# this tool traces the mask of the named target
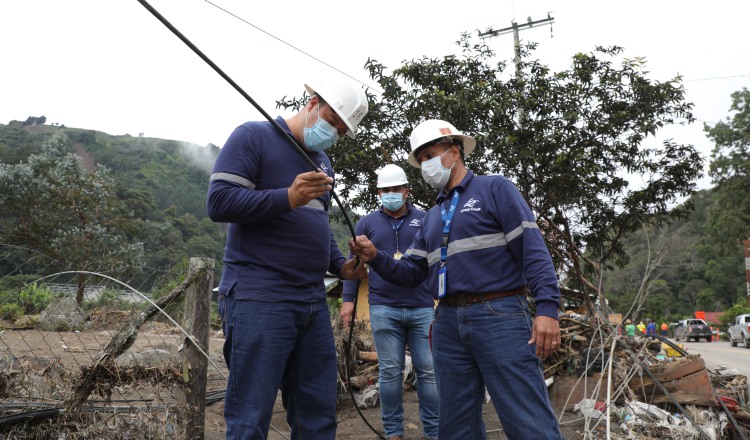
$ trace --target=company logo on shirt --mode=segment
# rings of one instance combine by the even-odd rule
[[[410,223],[409,222],[409,226],[419,227],[421,224],[420,220],[418,219],[412,219]]]
[[[328,168],[325,163],[321,162],[320,164],[320,168],[323,172],[328,173]]]
[[[464,205],[460,212],[462,213],[468,211],[481,211],[481,207],[475,207],[475,205],[480,201],[471,197]]]

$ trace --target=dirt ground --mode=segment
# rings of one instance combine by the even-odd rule
[[[92,363],[112,336],[112,331],[97,331],[74,333],[41,332],[34,330],[0,332],[0,348],[12,352],[18,359],[25,359],[32,355],[44,358],[52,356],[76,370],[78,366]],[[337,439],[379,439],[362,419],[347,394],[339,404]],[[136,351],[162,347],[170,350],[176,348],[182,341],[182,336],[162,325],[147,325],[139,334],[137,340],[132,349]],[[404,392],[405,439],[420,439],[422,435],[421,422],[419,418],[417,394],[415,390],[409,389]],[[208,405],[206,409],[205,440],[217,440],[225,438],[225,426],[223,414],[224,405],[223,400]],[[280,440],[290,438],[284,410],[279,397],[275,406],[269,440]],[[493,406],[489,404],[484,407],[484,419],[489,439],[505,439]],[[226,371],[221,350],[224,340],[218,334],[211,338],[209,354],[220,369]],[[566,421],[578,419],[578,415],[568,413],[564,417],[562,428],[566,439],[578,439],[583,437],[577,432],[582,428],[581,421],[569,425]],[[378,432],[383,433],[380,417],[380,406],[361,410],[364,417]],[[218,373],[214,370],[208,385],[210,390],[223,390],[225,383]]]
[[[337,439],[346,440],[350,439],[377,440],[378,436],[372,432],[359,415],[350,399],[339,403]],[[417,394],[415,390],[404,391],[404,416],[405,440],[421,440],[422,428],[418,413],[418,405]],[[206,431],[205,440],[224,440],[223,402],[218,402],[206,407]],[[268,440],[281,440],[289,438],[289,432],[285,418],[285,413],[279,398],[275,406],[272,424],[279,432],[275,432],[272,428],[269,432]],[[503,433],[494,408],[491,404],[486,404],[483,411],[488,440],[507,439]],[[567,413],[563,417],[562,432],[566,439],[571,440],[584,438],[578,431],[583,427],[578,415]],[[362,410],[363,415],[370,424],[382,434],[382,425],[380,417],[380,407]]]

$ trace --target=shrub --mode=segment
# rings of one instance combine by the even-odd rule
[[[744,298],[741,298],[735,305],[725,311],[720,318],[721,324],[724,329],[733,324],[736,317],[743,314],[750,314],[750,307],[746,303]]]
[[[0,306],[0,319],[7,321],[14,322],[23,315],[23,310],[19,304],[15,303],[7,303]]]
[[[28,284],[19,292],[19,302],[23,310],[24,314],[37,314],[44,310],[50,303],[54,296],[53,292],[47,287],[43,285],[37,285],[37,283],[31,283],[33,284]]]

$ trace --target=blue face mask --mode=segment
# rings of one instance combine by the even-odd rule
[[[311,128],[304,127],[304,143],[306,148],[311,151],[320,152],[329,148],[339,139],[338,131],[320,116],[319,104],[318,107],[318,119]],[[306,116],[306,123],[307,121],[307,114]]]
[[[389,211],[393,212],[397,211],[402,207],[404,203],[403,194],[399,192],[390,192],[386,193],[382,193],[381,198],[381,202],[384,208]]]

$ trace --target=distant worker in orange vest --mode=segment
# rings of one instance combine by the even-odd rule
[[[661,336],[666,337],[669,327],[667,323],[663,322],[661,325],[660,329],[661,331]]]

